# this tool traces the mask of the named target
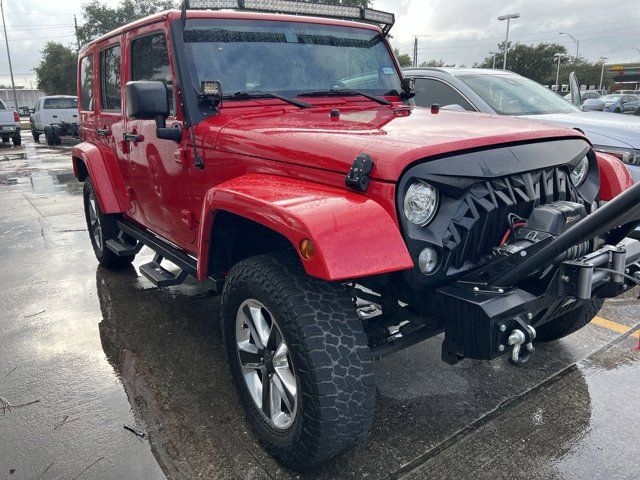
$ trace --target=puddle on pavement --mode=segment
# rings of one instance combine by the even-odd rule
[[[82,184],[76,180],[71,170],[70,146],[66,145],[58,149],[53,149],[28,142],[24,147],[0,147],[0,186],[27,190],[36,194],[70,194],[77,195],[82,193]]]

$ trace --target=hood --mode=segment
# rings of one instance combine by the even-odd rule
[[[640,117],[602,112],[578,112],[543,115],[533,115],[520,117],[565,127],[581,129],[594,145],[625,148],[633,148],[640,149]]]
[[[221,115],[206,120],[201,126],[205,127],[209,121],[212,132],[220,131],[216,138],[215,148],[222,151],[321,169],[346,174],[357,156],[366,152],[376,164],[371,176],[377,180],[396,181],[408,165],[423,158],[507,143],[533,141],[546,138],[574,137],[580,134],[560,128],[527,121],[478,113],[443,111],[433,115],[430,109],[382,106],[375,108],[341,110],[340,118],[331,118],[329,108],[319,108],[301,110],[279,109],[257,114],[229,117],[233,113],[223,109]],[[216,124],[225,126],[216,128]]]

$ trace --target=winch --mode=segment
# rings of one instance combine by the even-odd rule
[[[496,247],[493,253],[497,256],[507,256],[515,254],[533,245],[549,238],[559,236],[588,215],[583,204],[567,201],[560,201],[536,207],[527,220],[514,215],[509,216],[510,227],[503,238],[500,246]],[[590,242],[586,241],[570,248],[557,259],[561,261],[575,259],[585,255],[589,252]]]

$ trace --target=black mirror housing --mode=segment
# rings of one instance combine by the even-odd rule
[[[404,101],[413,99],[415,96],[415,79],[408,77],[404,77],[401,82],[401,86],[402,90],[401,99]]]
[[[128,117],[143,120],[154,120],[160,117],[166,119],[170,113],[170,109],[167,88],[164,83],[156,81],[133,81],[126,84],[126,91],[127,113]]]

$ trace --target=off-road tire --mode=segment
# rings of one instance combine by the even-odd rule
[[[585,327],[599,312],[603,304],[603,299],[594,299],[596,300],[587,301],[579,307],[571,311],[536,328],[536,341],[547,342],[554,341],[565,337]]]
[[[92,246],[96,257],[100,264],[107,268],[121,268],[131,264],[135,257],[135,255],[124,257],[119,257],[106,247],[106,241],[112,239],[117,238],[119,231],[116,222],[119,216],[111,214],[103,214],[95,194],[95,190],[89,178],[84,182],[83,195],[83,199],[86,221]],[[95,204],[96,212],[102,231],[100,245],[94,236],[92,224],[90,217],[90,198],[95,199]]]
[[[14,146],[20,146],[22,142],[22,140],[20,132],[17,132],[17,133],[13,135],[12,140]]]
[[[223,292],[221,315],[223,335],[231,374],[250,422],[258,438],[267,450],[283,465],[301,471],[312,469],[350,449],[368,434],[371,427],[375,408],[375,381],[371,356],[366,336],[352,300],[341,284],[322,281],[307,276],[294,252],[290,251],[250,258],[235,265],[228,275]],[[236,332],[236,315],[241,304],[249,298],[258,300],[271,312],[288,346],[298,385],[298,410],[292,424],[285,431],[276,429],[269,424],[250,396],[243,377],[237,349]]]
[[[39,142],[40,136],[41,134],[38,132],[32,130],[32,135],[34,142]]]

